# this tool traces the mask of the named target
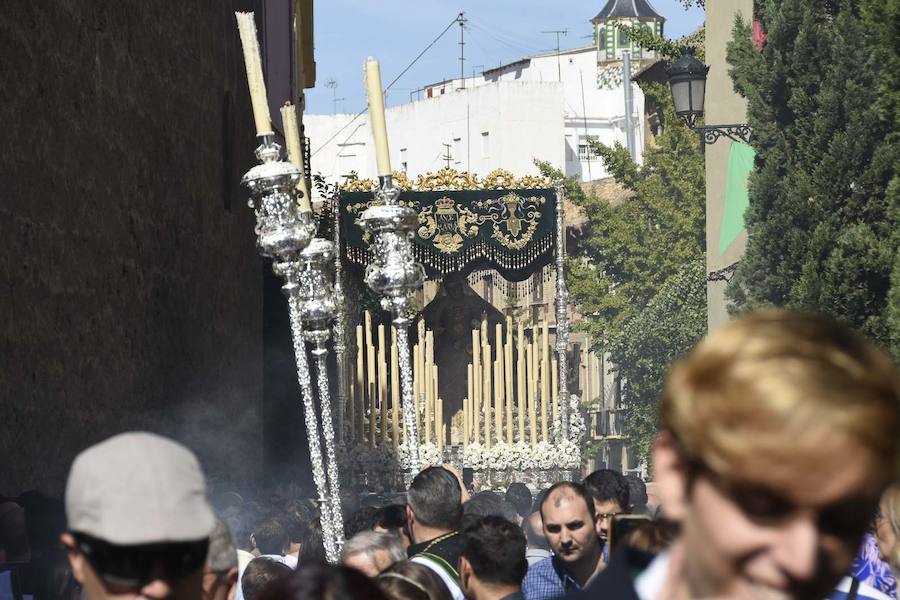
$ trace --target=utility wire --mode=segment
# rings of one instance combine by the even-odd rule
[[[438,42],[445,33],[450,30],[452,26],[458,23],[458,17],[455,17],[440,34],[417,55],[407,67],[403,69],[399,75],[397,75],[383,91],[386,92],[404,75],[409,71],[409,70],[434,44]],[[368,104],[360,111],[347,123],[342,127],[317,149],[310,155],[310,159],[324,148],[346,129],[361,116],[368,111]]]
[[[493,26],[485,27],[480,24],[481,21],[471,22],[471,26],[490,38],[519,52],[531,55],[540,53],[538,46],[534,45],[532,41],[522,40],[522,38],[502,31]]]

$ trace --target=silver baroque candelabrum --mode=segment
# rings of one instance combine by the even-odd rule
[[[328,268],[333,266],[334,248],[330,241],[317,237],[300,253],[299,296],[302,302],[301,311],[304,339],[313,345],[312,354],[316,357],[317,377],[326,453],[325,457],[331,503],[331,514],[338,552],[340,551],[344,536],[340,497],[339,481],[335,447],[335,430],[332,417],[332,399],[329,386],[327,364],[328,351],[326,345],[331,337],[332,327],[338,311],[338,305],[331,272]]]
[[[366,268],[365,281],[368,286],[382,296],[381,303],[384,309],[391,312],[397,329],[398,356],[400,368],[407,450],[407,480],[420,468],[415,415],[416,408],[413,390],[408,334],[413,292],[422,287],[425,277],[422,265],[416,262],[412,249],[412,237],[419,221],[415,211],[399,203],[399,189],[394,186],[391,176],[380,176],[380,187],[375,192],[375,202],[361,214],[360,222],[370,235],[373,258]]]
[[[241,180],[251,193],[249,205],[255,211],[257,243],[260,254],[273,260],[273,271],[285,281],[282,288],[287,298],[298,380],[301,389],[311,464],[319,501],[324,544],[328,560],[336,564],[339,557],[339,539],[334,527],[334,509],[340,512],[339,506],[330,501],[318,431],[318,426],[304,340],[300,275],[303,268],[302,253],[311,244],[316,228],[311,212],[300,210],[297,203],[297,185],[302,174],[294,165],[281,159],[281,148],[270,135],[260,136],[261,145],[255,151],[260,164],[250,169]]]

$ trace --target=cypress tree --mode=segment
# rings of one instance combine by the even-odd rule
[[[760,3],[759,17],[769,37],[761,51],[752,44],[749,24],[738,21],[727,53],[735,89],[748,100],[748,122],[753,128],[752,144],[757,152],[756,167],[749,180],[750,202],[745,219],[749,235],[747,250],[727,293],[737,310],[773,304],[828,313],[851,324],[900,356],[896,286],[900,280],[898,260],[898,154],[897,20],[899,0],[766,0]],[[895,289],[891,292],[892,270]]]

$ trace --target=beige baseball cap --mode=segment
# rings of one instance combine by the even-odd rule
[[[195,455],[183,445],[162,436],[145,432],[126,432],[112,437],[81,452],[73,462],[66,487],[65,502],[69,531],[86,534],[116,545],[136,545],[165,542],[195,541],[208,537],[215,524],[215,518],[207,500],[204,476]]]

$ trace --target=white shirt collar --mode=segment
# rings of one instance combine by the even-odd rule
[[[659,553],[646,568],[637,576],[634,582],[635,591],[640,600],[657,600],[666,582],[670,558],[668,551]]]

